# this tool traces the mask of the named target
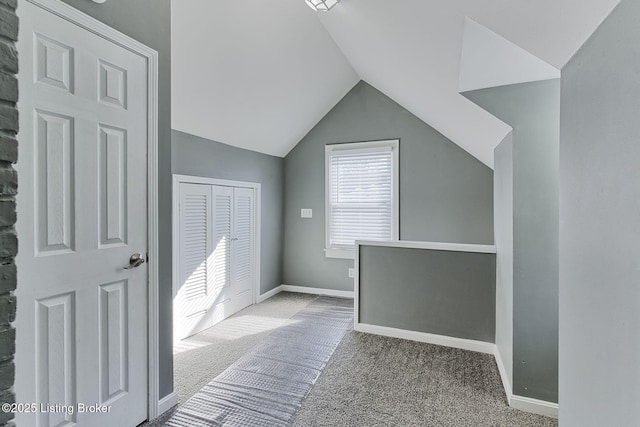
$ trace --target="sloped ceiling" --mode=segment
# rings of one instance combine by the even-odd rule
[[[459,74],[458,91],[462,93],[473,90],[536,81],[561,78],[560,70],[550,65],[513,43],[472,20],[467,18],[465,23]]]
[[[283,157],[360,79],[317,18],[316,14],[301,0],[172,0],[172,128],[226,144]]]
[[[465,18],[470,18],[559,69],[564,65],[620,0],[452,0],[444,1],[408,0],[344,0],[328,13],[315,13],[301,0],[188,0],[172,1],[172,67],[173,128],[240,147],[283,157],[360,78],[367,81],[489,166],[493,165],[493,149],[511,129],[507,126],[457,93]]]

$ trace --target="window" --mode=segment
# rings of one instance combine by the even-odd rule
[[[398,162],[399,140],[394,140],[329,145],[325,146],[326,234],[326,256],[336,258],[354,258],[354,240],[370,240],[381,241],[398,239]]]

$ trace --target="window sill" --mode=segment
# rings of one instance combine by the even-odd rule
[[[355,257],[355,250],[337,249],[328,248],[326,249],[325,250],[325,256],[326,258],[349,259],[353,260]]]

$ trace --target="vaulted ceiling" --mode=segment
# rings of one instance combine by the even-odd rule
[[[493,149],[509,131],[509,127],[460,95],[458,85],[465,19],[472,20],[514,43],[557,69],[565,64],[620,0],[342,0],[331,12],[315,13],[301,0],[181,0],[172,2],[172,125],[175,129],[235,146],[282,157],[362,78],[489,166],[493,165]]]

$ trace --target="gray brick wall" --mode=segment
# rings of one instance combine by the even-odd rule
[[[18,129],[18,112],[16,106],[18,98],[18,83],[16,75],[18,71],[18,56],[15,44],[18,36],[18,19],[16,14],[17,0],[0,0],[0,404],[15,402],[15,396],[13,391],[14,377],[15,330],[12,325],[15,318],[16,304],[14,293],[16,286],[16,267],[14,261],[17,251],[17,238],[14,226],[16,219],[16,207],[15,198],[17,191],[17,174],[13,166],[17,161],[18,145],[16,137]],[[0,425],[5,426],[13,425],[14,414],[0,411]]]

